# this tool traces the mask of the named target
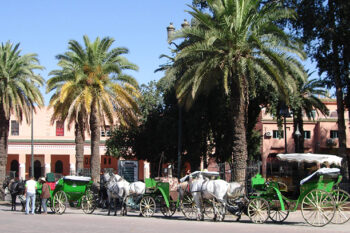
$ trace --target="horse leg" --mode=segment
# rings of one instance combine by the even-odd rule
[[[15,194],[11,194],[11,211],[16,211],[16,195]]]
[[[108,217],[110,215],[111,203],[111,198],[109,194],[108,196]]]
[[[114,216],[117,216],[117,200],[118,199],[114,198]]]

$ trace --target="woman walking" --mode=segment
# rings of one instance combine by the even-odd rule
[[[47,185],[46,180],[43,176],[40,180],[40,181],[42,184],[42,192],[40,196],[41,200],[41,202],[43,209],[43,214],[47,214],[47,199],[50,198],[50,190],[48,184]]]

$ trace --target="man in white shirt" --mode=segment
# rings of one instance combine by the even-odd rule
[[[34,215],[35,207],[36,191],[37,187],[37,183],[31,175],[30,180],[26,181],[25,187],[26,203],[26,215],[30,214],[29,213],[29,203],[31,199],[32,203],[31,214]]]

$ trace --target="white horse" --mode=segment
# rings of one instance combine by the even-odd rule
[[[240,183],[236,182],[227,183],[226,181],[222,180],[210,180],[207,178],[203,178],[203,176],[199,174],[198,178],[193,180],[190,177],[190,192],[191,192],[197,207],[197,220],[204,220],[203,200],[206,199],[210,200],[213,204],[214,212],[214,220],[223,221],[226,208],[228,206],[230,212],[238,215],[240,219],[240,208],[232,205],[228,204],[227,200],[231,199],[235,200],[236,199],[244,194],[244,188]],[[217,203],[221,205],[214,205],[214,202],[219,202]]]
[[[105,172],[104,177],[107,181],[107,190],[108,190],[114,194],[112,195],[118,196],[121,200],[122,198],[122,215],[126,215],[127,214],[126,205],[126,201],[129,195],[143,195],[145,192],[146,186],[145,188],[145,183],[144,183],[140,181],[130,183],[120,176],[116,174],[110,174],[106,173]]]
[[[105,173],[103,174],[104,184],[107,192],[108,200],[108,215],[110,215],[111,205],[112,199],[114,203],[114,216],[116,216],[117,208],[117,199],[119,199],[119,194],[118,196],[119,190],[119,188],[116,181],[114,179],[113,180],[114,176],[112,177],[109,173]]]
[[[190,191],[193,197],[197,207],[197,220],[204,220],[204,212],[202,203],[204,199],[208,199],[212,202],[218,202],[223,204],[225,209],[227,191],[229,186],[227,182],[223,180],[211,180],[204,178],[200,174],[197,179],[192,180],[190,177]],[[221,213],[221,210],[217,209],[215,205],[213,205],[214,209],[214,219],[221,221],[223,220],[223,213]]]

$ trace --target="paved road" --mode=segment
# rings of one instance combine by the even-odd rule
[[[181,213],[177,213],[173,218],[167,219],[158,214],[154,217],[150,218],[139,217],[137,213],[130,213],[130,216],[123,217],[119,216],[107,216],[105,211],[99,210],[95,211],[92,215],[87,215],[78,209],[67,209],[65,214],[61,215],[47,214],[49,215],[24,215],[24,213],[19,211],[14,212],[10,211],[10,207],[6,205],[0,205],[0,233],[7,233],[15,232],[36,233],[42,232],[49,233],[61,233],[72,232],[77,233],[81,232],[88,233],[95,233],[100,232],[107,233],[111,232],[126,233],[193,233],[197,232],[204,233],[214,233],[237,232],[241,233],[252,232],[266,233],[279,232],[279,233],[312,232],[322,233],[327,232],[333,233],[340,232],[350,232],[350,221],[344,225],[336,225],[330,224],[321,228],[317,228],[307,225],[303,220],[300,212],[292,213],[284,224],[274,224],[270,222],[263,224],[252,224],[245,215],[240,222],[235,222],[233,217],[227,217],[224,222],[214,222],[207,220],[203,222],[191,221],[186,220],[182,217]]]

